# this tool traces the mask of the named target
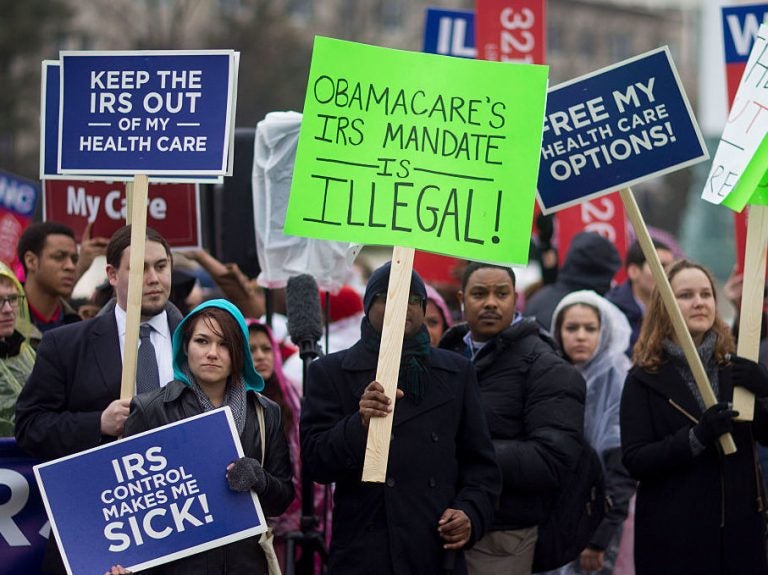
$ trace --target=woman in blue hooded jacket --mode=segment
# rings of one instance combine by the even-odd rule
[[[294,497],[291,462],[283,431],[279,406],[259,393],[265,384],[255,370],[249,349],[248,331],[244,318],[237,308],[226,300],[209,300],[196,307],[179,325],[172,336],[174,379],[163,388],[133,397],[130,414],[125,426],[125,436],[132,435],[227,405],[231,409],[239,434],[245,456],[227,467],[226,474],[230,488],[236,491],[255,490],[266,516],[277,516],[284,512]],[[238,541],[165,564],[144,572],[156,575],[241,574],[258,575],[267,573],[266,559],[256,536]],[[262,449],[256,407],[259,403],[264,410],[266,443],[265,458],[262,466]]]

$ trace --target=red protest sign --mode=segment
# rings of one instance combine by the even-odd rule
[[[544,0],[476,0],[476,44],[478,51],[478,59],[507,62],[519,62],[541,64],[545,63],[545,9]]]
[[[57,221],[69,225],[75,232],[78,243],[88,221],[92,221],[91,237],[109,237],[125,223],[126,213],[125,182],[78,181],[68,180],[45,180],[44,185],[44,219]],[[147,226],[154,228],[163,235],[174,248],[201,247],[198,187],[194,184],[149,184],[148,197]]]

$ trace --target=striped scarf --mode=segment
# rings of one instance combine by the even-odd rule
[[[238,432],[238,434],[242,434],[245,425],[246,411],[246,401],[245,382],[240,377],[236,385],[232,385],[231,380],[228,384],[223,405],[229,406],[231,410]],[[192,383],[191,387],[195,394],[204,413],[212,410],[216,408],[197,382],[195,378],[189,370],[188,365],[184,365],[184,372],[188,379]]]

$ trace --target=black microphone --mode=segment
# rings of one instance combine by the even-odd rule
[[[299,354],[302,359],[318,357],[319,353],[317,343],[322,335],[322,315],[318,287],[314,277],[308,274],[303,274],[289,278],[287,283],[286,294],[287,329],[292,340],[299,348]]]

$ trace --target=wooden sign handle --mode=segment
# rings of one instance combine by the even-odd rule
[[[705,371],[692,339],[676,301],[673,292],[634,197],[630,188],[619,190],[627,214],[632,224],[643,253],[651,269],[658,290],[672,322],[676,338],[683,350],[706,408],[714,405],[717,401],[709,382]],[[731,434],[724,434],[719,440],[725,454],[731,454],[736,452],[736,447]]]
[[[123,354],[123,364],[120,399],[130,399],[135,393],[139,330],[142,296],[146,231],[148,180],[146,175],[137,174],[134,178],[133,185],[132,201],[129,205],[131,217],[131,232],[129,281],[128,285],[126,329]]]
[[[768,206],[752,205],[749,209],[747,224],[746,248],[743,279],[743,288],[740,309],[737,354],[754,361],[758,361],[765,285],[766,259],[766,247],[768,243]],[[733,408],[739,412],[738,421],[752,421],[754,417],[754,394],[742,387],[734,387]]]
[[[362,478],[364,482],[381,482],[385,481],[399,372],[408,302],[415,249],[395,246],[393,252],[381,341],[377,367],[376,380],[383,386],[386,396],[392,400],[392,411],[385,417],[374,417],[370,418]]]

